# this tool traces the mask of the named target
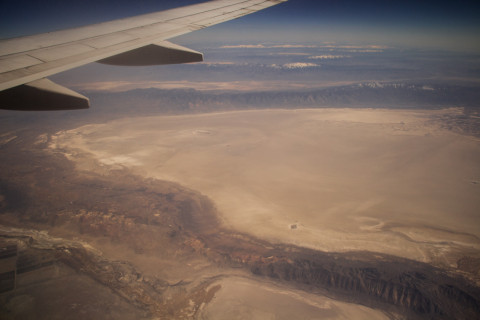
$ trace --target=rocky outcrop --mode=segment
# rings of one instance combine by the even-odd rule
[[[203,245],[195,247],[197,251],[202,252],[220,264],[246,268],[255,275],[269,278],[310,291],[328,295],[338,299],[358,303],[404,315],[409,319],[477,319],[480,314],[480,288],[462,277],[453,275],[446,271],[427,264],[393,256],[367,252],[343,253],[328,253],[287,245],[275,245],[241,234],[223,232],[218,234],[203,235],[198,239]]]
[[[435,319],[476,319],[480,313],[480,291],[459,278],[453,278],[442,271],[416,262],[405,260],[401,261],[391,256],[391,261],[356,261],[340,258],[336,255],[318,254],[309,258],[302,257],[298,252],[292,262],[282,261],[270,263],[256,262],[248,266],[254,274],[304,285],[312,290],[321,288],[336,296],[341,296],[347,300],[368,305],[380,306],[384,304],[395,306],[397,310],[412,317]]]

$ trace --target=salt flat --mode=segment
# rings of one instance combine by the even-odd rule
[[[480,141],[443,129],[435,116],[458,112],[454,109],[436,110],[309,109],[305,110],[260,110],[194,115],[127,118],[101,124],[93,124],[58,133],[51,137],[51,148],[66,153],[83,170],[111,170],[126,167],[143,176],[174,181],[203,193],[212,199],[225,226],[269,241],[290,243],[327,251],[366,250],[391,254],[441,265],[455,265],[457,259],[467,254],[477,256],[480,250]]]

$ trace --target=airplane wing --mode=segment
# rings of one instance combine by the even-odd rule
[[[71,29],[5,40],[0,40],[0,108],[18,110],[60,110],[89,108],[89,100],[80,94],[54,83],[45,77],[92,62],[126,66],[154,65],[203,61],[203,55],[193,50],[165,41],[171,38],[243,16],[288,0],[215,0],[199,4],[92,25]]]

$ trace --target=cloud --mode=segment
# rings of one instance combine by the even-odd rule
[[[368,49],[381,50],[390,48],[388,46],[378,45],[339,45],[327,44],[329,45],[324,45],[321,47],[328,48],[355,49]]]
[[[345,52],[358,53],[371,53],[382,52],[385,50],[379,49],[344,49],[340,48],[342,49],[337,49]],[[334,49],[331,50],[334,51]]]
[[[313,63],[297,62],[293,62],[295,63],[289,63],[281,65],[275,65],[277,64],[270,65],[274,68],[279,69],[300,69],[316,67],[320,67],[320,65]]]
[[[424,85],[423,87],[422,85],[422,90],[432,91],[436,90],[434,88],[430,86]]]
[[[244,45],[246,44],[241,44],[237,45],[226,45],[219,47],[222,48],[229,48],[227,49],[234,48],[259,48],[263,49],[274,48],[317,48],[317,46],[313,45],[296,45],[288,44],[274,45],[254,44],[250,44]]]
[[[232,65],[236,65],[237,63],[229,61],[216,61],[210,62],[205,61],[198,63],[201,64],[209,66],[215,66]]]
[[[324,48],[329,50],[330,51],[339,51],[357,53],[364,53],[373,52],[371,53],[379,52],[383,52],[384,50],[389,48],[388,46],[380,45],[345,45],[325,44],[327,45],[323,45],[319,48]]]
[[[193,89],[201,91],[223,91],[227,90],[236,91],[272,91],[310,88],[319,87],[324,87],[326,84],[314,83],[310,81],[304,82],[284,81],[280,80],[276,81],[260,81],[245,80],[241,81],[106,81],[78,84],[71,87],[77,90],[82,90],[92,92],[119,92],[137,89],[155,88],[160,89]],[[331,83],[328,85],[343,85],[351,83]]]
[[[317,56],[311,56],[307,58],[310,59],[316,59],[321,60],[332,59],[349,58],[352,56],[340,55],[319,55]]]
[[[246,44],[226,45],[219,47],[225,49],[237,48],[258,49],[296,49],[294,48],[301,49],[301,48],[310,49],[315,48],[330,51],[340,51],[354,53],[373,53],[382,52],[390,47],[382,45],[339,45],[331,43],[325,43],[321,45],[313,45],[291,44],[269,44]],[[291,53],[291,55],[299,55],[302,53]],[[289,53],[284,53],[277,53],[286,55]]]
[[[292,56],[305,56],[309,55],[308,53],[292,52],[293,53],[285,52],[281,52],[279,53],[270,53],[270,55],[275,55]]]
[[[226,45],[219,47],[222,48],[267,48],[267,47],[261,44],[256,44],[258,45]]]
[[[313,45],[290,45],[287,44],[283,45],[274,45],[267,47],[270,48],[317,48],[317,46]]]

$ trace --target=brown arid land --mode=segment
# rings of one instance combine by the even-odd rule
[[[444,120],[460,109],[426,110],[323,109],[319,110],[262,110],[190,115],[127,118],[51,133],[2,132],[1,199],[2,287],[0,313],[7,318],[27,318],[35,313],[38,318],[102,318],[219,319],[232,314],[240,318],[262,319],[274,316],[288,318],[295,314],[303,318],[349,319],[354,314],[363,319],[401,318],[472,319],[480,314],[479,266],[480,262],[480,140],[446,126]],[[106,311],[98,301],[104,301],[111,307]]]
[[[320,250],[338,252],[361,250],[384,253],[445,266],[453,266],[465,250],[479,251],[480,226],[479,221],[480,193],[480,147],[478,139],[447,131],[431,119],[432,115],[453,112],[457,110],[423,111],[326,109],[328,110],[246,111],[199,115],[126,119],[98,125],[90,125],[59,133],[51,138],[50,148],[54,151],[60,149],[83,170],[93,170],[97,167],[128,168],[140,176],[175,182],[201,192],[212,200],[225,226],[269,241],[293,244]]]

